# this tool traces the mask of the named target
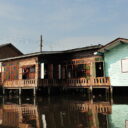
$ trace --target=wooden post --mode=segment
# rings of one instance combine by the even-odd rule
[[[3,95],[5,95],[5,88],[3,86]]]
[[[60,112],[60,118],[61,126],[64,127],[64,123],[63,114],[64,113]]]
[[[93,89],[91,85],[90,88],[90,93],[92,94]]]
[[[113,95],[113,89],[114,88],[110,87],[110,95],[111,99]]]
[[[33,98],[34,105],[36,105],[36,97]]]
[[[88,90],[88,97],[90,94],[90,89],[88,88],[87,92]]]
[[[109,98],[109,88],[106,88],[106,92],[105,95],[107,101]]]
[[[3,101],[3,106],[5,104],[5,100],[4,97],[5,99],[4,95],[2,99]]]
[[[92,105],[93,103],[93,96],[91,94],[89,100]]]
[[[50,87],[48,87],[48,95],[50,95],[51,91]]]
[[[84,89],[83,87],[83,95],[86,96],[87,96],[86,91],[85,87]]]
[[[33,88],[33,96],[36,96],[36,88]]]
[[[92,91],[93,89],[91,85],[88,89],[88,94],[90,100],[92,97]]]
[[[21,88],[19,88],[19,96],[21,96]]]
[[[19,105],[21,105],[21,97],[19,97]]]

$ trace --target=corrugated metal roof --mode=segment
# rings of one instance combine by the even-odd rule
[[[82,51],[86,51],[94,49],[98,49],[102,47],[102,45],[98,44],[100,45],[86,46],[88,47],[77,48],[69,50],[59,51],[45,51],[33,53],[23,55],[15,57],[5,58],[7,59],[0,59],[1,63],[3,61],[12,60],[24,58],[37,56],[41,55],[45,55],[60,54],[70,53]]]

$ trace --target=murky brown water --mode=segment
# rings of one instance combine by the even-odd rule
[[[75,96],[58,96],[54,97],[48,97],[36,98],[28,97],[24,98],[4,97],[6,98],[0,97],[0,128],[124,128],[125,126],[125,122],[126,118],[128,121],[128,98],[124,97],[122,97],[114,98],[114,100],[110,99],[106,100],[105,98],[101,99],[100,98],[94,99],[95,98],[88,100],[86,97],[82,96],[77,97]]]

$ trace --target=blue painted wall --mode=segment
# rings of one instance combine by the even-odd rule
[[[128,86],[128,73],[122,73],[121,66],[121,60],[127,58],[128,58],[128,44],[121,44],[117,46],[112,49],[111,50],[104,53],[105,69],[105,76],[106,76],[110,77],[111,85],[114,86]]]

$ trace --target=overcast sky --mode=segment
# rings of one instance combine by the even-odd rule
[[[39,51],[39,44],[40,36],[42,33],[44,42],[44,46],[43,50],[59,50],[70,49],[78,47],[82,47],[100,43],[105,44],[113,40],[118,37],[128,38],[128,0],[0,0],[0,44],[7,43],[11,42],[12,43],[23,52],[26,53]]]

